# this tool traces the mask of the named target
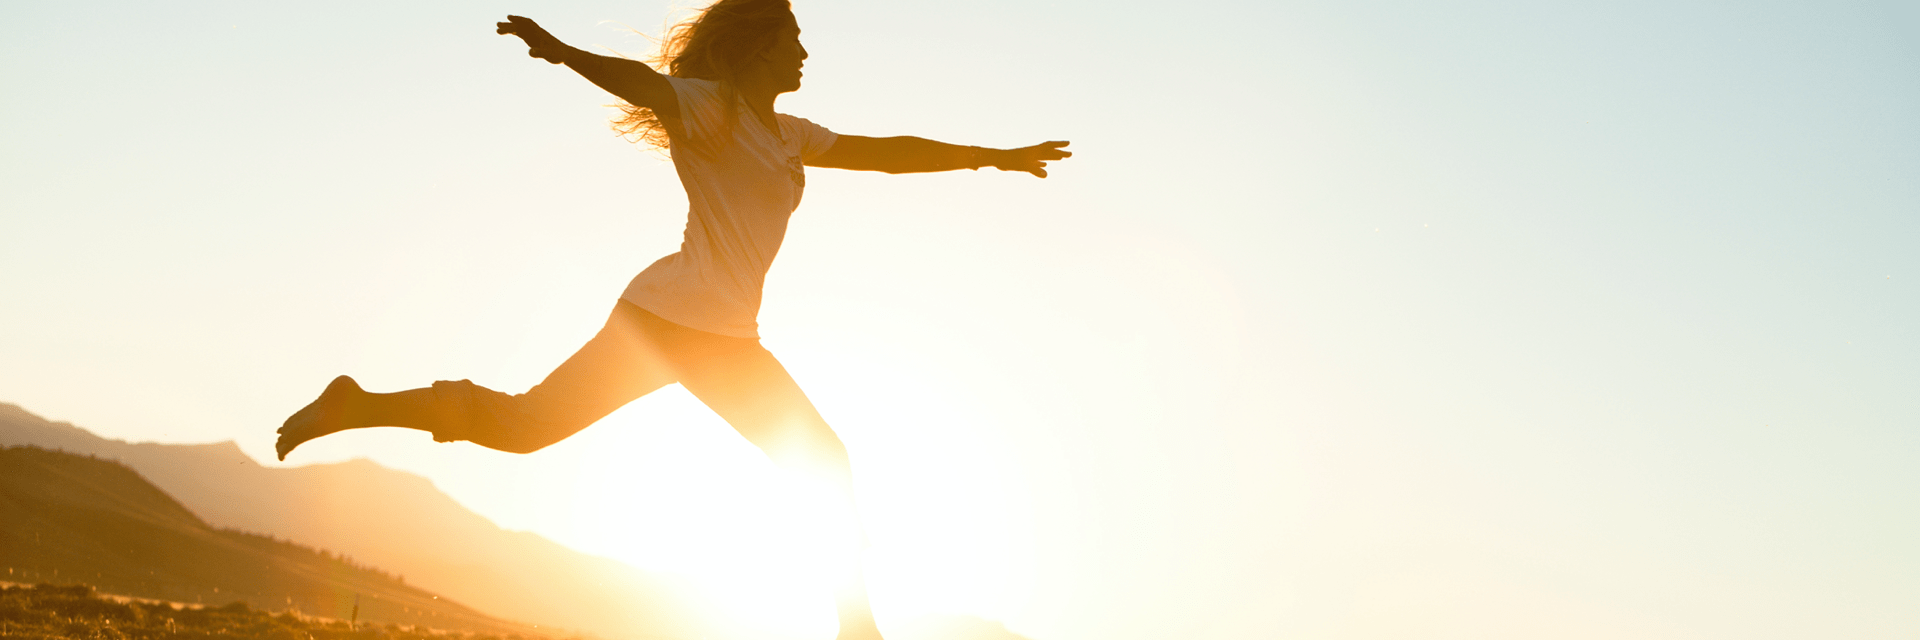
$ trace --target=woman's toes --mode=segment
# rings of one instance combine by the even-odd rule
[[[277,431],[280,435],[276,443],[276,451],[282,462],[290,451],[307,441],[345,429],[344,418],[346,405],[352,402],[356,393],[364,393],[351,377],[342,375],[333,380],[317,399],[288,418]]]

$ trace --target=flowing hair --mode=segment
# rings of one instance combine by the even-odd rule
[[[739,73],[754,64],[754,58],[772,44],[782,28],[795,23],[789,0],[719,0],[688,19],[669,28],[661,39],[659,54],[650,61],[655,68],[673,77],[710,80],[718,83],[720,96],[727,109],[727,123],[730,127],[737,114],[737,97],[735,81]],[[635,143],[644,142],[660,150],[669,150],[670,142],[664,127],[652,109],[624,103],[616,105],[623,114],[612,122],[612,129]]]

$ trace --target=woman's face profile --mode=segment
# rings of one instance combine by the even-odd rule
[[[808,55],[800,40],[800,30],[797,24],[789,24],[780,30],[761,58],[767,77],[772,80],[778,92],[791,92],[800,88],[802,74],[801,69]]]

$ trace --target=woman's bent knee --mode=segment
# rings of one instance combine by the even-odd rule
[[[555,443],[584,428],[589,424],[574,424],[560,416],[548,416],[529,410],[524,395],[511,395],[485,388],[466,380],[434,382],[433,387],[441,419],[433,430],[435,440],[441,442],[466,441],[497,450],[514,453],[530,453]]]

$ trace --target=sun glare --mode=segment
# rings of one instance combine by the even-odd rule
[[[831,591],[852,553],[844,503],[830,483],[778,467],[677,385],[646,396],[556,449],[573,459],[571,545],[646,569],[677,574],[700,586],[724,637],[831,638],[836,625]],[[926,376],[902,375],[898,363],[790,348],[780,353],[851,448],[869,548],[864,551],[870,587],[882,620],[933,613],[999,616],[1019,597],[1010,533],[1021,505],[1007,504],[1004,479],[982,467],[992,448],[970,430],[971,414],[954,399],[929,392]]]

